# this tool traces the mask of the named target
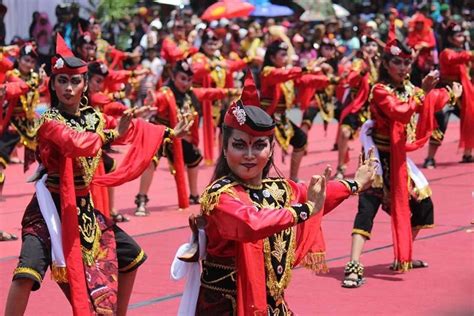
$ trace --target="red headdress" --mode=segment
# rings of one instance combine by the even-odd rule
[[[273,119],[264,110],[260,108],[260,102],[258,96],[258,92],[252,75],[249,69],[246,74],[241,99],[231,105],[227,111],[224,119],[224,123],[226,126],[240,130],[253,136],[270,136],[274,134],[274,127],[275,125]]]
[[[52,73],[56,75],[57,74],[66,74],[70,75],[87,73],[88,69],[87,64],[82,60],[74,56],[74,55],[65,42],[62,36],[58,32],[56,39],[56,55],[52,58],[51,62],[52,66]]]
[[[411,58],[412,56],[412,51],[401,43],[400,41],[395,39],[388,42],[385,47],[384,50],[385,53],[393,56],[397,56],[403,58]]]

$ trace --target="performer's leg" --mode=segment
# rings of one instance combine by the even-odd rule
[[[306,134],[308,134],[309,130],[311,129],[313,122],[319,111],[316,107],[309,107],[303,114],[302,122],[300,127],[302,131]]]
[[[371,239],[371,232],[375,216],[382,201],[381,197],[379,195],[372,192],[367,192],[359,195],[358,213],[355,218],[352,234],[351,255],[351,261],[346,265],[345,272],[345,278],[341,286],[351,288],[358,287],[362,284],[362,279],[363,271],[359,273],[354,271],[350,272],[351,267],[357,268],[361,266],[360,259],[366,240]]]
[[[343,179],[346,168],[346,158],[348,153],[349,147],[349,141],[352,135],[352,128],[346,125],[341,125],[339,130],[338,141],[337,139],[338,149],[338,161],[337,170],[335,176],[336,179]]]
[[[191,204],[199,204],[199,192],[197,186],[198,174],[198,170],[199,172],[198,166],[203,159],[203,157],[200,152],[199,148],[192,143],[184,139],[182,141],[182,145],[184,157],[184,162],[187,166],[188,184],[189,182],[190,195],[189,199]]]
[[[0,200],[2,200],[2,193],[4,185],[6,178],[4,171],[7,165],[10,161],[10,157],[13,151],[20,140],[20,136],[16,133],[12,133],[7,130],[0,136]]]
[[[136,216],[146,216],[148,215],[147,211],[146,206],[149,200],[147,194],[151,186],[153,180],[154,172],[158,162],[152,161],[148,167],[143,173],[140,179],[139,192],[135,198],[135,202],[137,206],[135,213]]]
[[[35,291],[39,289],[47,269],[51,262],[51,250],[37,237],[29,234],[23,236],[22,245],[17,267],[13,273],[13,278],[7,299],[5,310],[5,315],[10,316],[23,315],[26,309],[31,291]]]
[[[197,166],[195,167],[191,167],[193,168],[188,167],[187,171],[188,175],[188,180],[189,184],[190,194],[192,197],[199,196],[199,194],[197,186],[198,172],[199,170]]]
[[[434,227],[434,206],[431,197],[427,197],[419,201],[415,198],[411,198],[409,202],[410,208],[412,214],[411,218],[412,234],[413,241],[415,240],[419,232],[423,229],[429,229]],[[428,267],[428,263],[421,260],[412,260],[412,268],[419,268]]]
[[[31,279],[24,279],[18,279],[13,281],[10,287],[6,303],[5,312],[5,316],[21,316],[25,314],[26,309],[31,291],[35,282]]]
[[[447,129],[449,118],[451,111],[449,107],[448,107],[435,113],[435,118],[438,124],[438,128],[434,130],[430,139],[429,144],[428,151],[428,155],[423,165],[424,168],[432,169],[436,167],[435,156],[439,147],[440,147],[443,141],[445,133]]]
[[[297,127],[294,123],[290,121],[293,126],[294,134],[290,141],[290,143],[293,147],[291,158],[290,167],[290,179],[297,182],[298,180],[298,174],[302,159],[305,154],[305,150],[307,145],[307,135],[301,128]]]
[[[117,308],[117,316],[124,316],[127,314],[127,310],[130,299],[132,292],[135,279],[136,278],[137,270],[127,273],[119,273],[118,280],[118,285]]]
[[[116,225],[114,225],[113,228],[115,234],[118,265],[119,270],[118,283],[117,311],[117,315],[126,315],[127,309],[132,291],[137,271],[138,268],[146,261],[147,257],[143,250],[140,247],[131,237]]]
[[[148,192],[153,180],[154,172],[156,167],[154,162],[151,162],[147,169],[144,171],[140,179],[139,192],[139,194],[147,195]]]

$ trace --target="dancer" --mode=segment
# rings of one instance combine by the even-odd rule
[[[180,140],[176,140],[172,145],[167,145],[164,149],[164,153],[170,162],[170,166],[176,182],[178,194],[178,204],[180,208],[186,208],[191,204],[199,204],[199,195],[197,186],[198,174],[198,167],[203,158],[199,149],[199,118],[202,114],[201,105],[204,100],[208,101],[219,100],[237,95],[241,92],[236,89],[206,88],[192,88],[193,73],[191,67],[186,60],[176,62],[167,85],[163,87],[156,93],[149,91],[149,97],[145,103],[156,109],[157,113],[151,118],[152,122],[170,127],[174,127],[181,116],[188,114],[194,118],[194,124],[189,135]],[[146,206],[149,200],[147,195],[153,179],[153,175],[159,160],[158,154],[141,177],[139,191],[135,200],[137,207],[135,216],[144,216],[149,215]],[[190,195],[187,194],[184,171],[187,167],[188,182]]]
[[[349,140],[354,138],[362,124],[369,118],[368,99],[372,87],[377,81],[379,62],[378,44],[373,37],[363,35],[361,39],[362,46],[360,52],[359,57],[353,60],[350,71],[346,79],[350,88],[350,101],[343,110],[340,117],[337,143],[338,151],[338,164],[335,176],[336,179],[343,179],[345,173],[348,160]]]
[[[286,154],[290,144],[294,148],[291,154],[290,173],[290,179],[297,182],[299,169],[307,144],[307,134],[287,117],[287,110],[299,103],[303,109],[307,107],[316,90],[326,87],[330,81],[328,77],[320,73],[319,63],[323,62],[323,60],[319,60],[305,68],[295,67],[291,67],[287,68],[288,60],[288,46],[285,42],[277,40],[271,43],[268,47],[265,55],[263,67],[261,74],[261,91],[262,101],[261,105],[269,115],[273,117],[276,122],[275,137],[281,147]]]
[[[112,314],[125,315],[138,267],[146,260],[146,255],[134,240],[112,222],[103,211],[94,207],[101,204],[101,196],[91,194],[91,185],[115,186],[131,180],[139,176],[147,166],[158,149],[167,138],[184,135],[192,121],[179,123],[174,130],[146,123],[142,120],[132,120],[134,110],[126,111],[115,129],[111,119],[102,115],[87,104],[87,64],[74,56],[66,46],[57,44],[49,86],[52,107],[43,115],[37,138],[39,159],[44,167],[36,177],[40,179],[36,184],[37,193],[26,208],[22,223],[22,247],[18,265],[15,270],[5,309],[5,315],[24,315],[30,292],[39,288],[48,266],[52,266],[52,277],[60,286],[71,303],[74,315]],[[109,142],[132,143],[129,151],[116,171],[101,177],[94,177],[101,155],[101,146]]]
[[[206,252],[196,310],[196,315],[254,315],[267,314],[292,315],[284,298],[284,291],[289,282],[293,268],[313,255],[311,249],[320,232],[320,222],[323,212],[334,208],[352,194],[370,185],[373,168],[365,165],[354,180],[326,182],[331,169],[327,168],[323,176],[313,176],[308,187],[280,177],[269,178],[269,170],[273,166],[274,130],[275,124],[271,117],[260,108],[255,87],[247,79],[241,99],[231,106],[224,117],[223,134],[223,147],[215,169],[212,181],[201,197],[201,210],[203,218],[207,223],[205,228],[207,239]]]
[[[460,163],[473,163],[474,159],[472,152],[474,145],[474,134],[471,127],[474,126],[474,88],[469,76],[470,65],[474,60],[474,53],[463,49],[466,41],[464,29],[459,24],[451,23],[448,27],[446,33],[446,48],[440,53],[440,66],[441,84],[450,86],[454,88],[454,84],[458,82],[462,83],[463,93],[461,99],[455,104],[449,104],[440,111],[436,112],[436,119],[439,126],[434,132],[430,140],[427,159],[426,157],[423,167],[431,169],[436,167],[435,155],[443,140],[447,129],[450,115],[453,114],[461,118],[460,135],[459,147],[465,149]]]
[[[411,70],[412,58],[412,51],[396,39],[386,44],[379,73],[379,82],[373,87],[369,101],[372,121],[368,121],[364,124],[361,136],[365,151],[375,143],[380,158],[381,166],[371,188],[359,195],[358,211],[354,223],[352,234],[351,260],[344,269],[345,277],[342,286],[348,288],[358,288],[364,283],[363,266],[360,262],[360,257],[366,241],[370,239],[374,219],[380,206],[391,216],[394,242],[394,251],[395,257],[391,269],[405,271],[411,268],[428,267],[427,263],[420,260],[412,260],[412,243],[421,229],[433,227],[434,222],[431,192],[426,178],[411,160],[407,159],[406,152],[420,148],[427,140],[433,129],[433,117],[435,109],[447,103],[449,99],[454,102],[461,92],[450,93],[445,89],[433,89],[439,80],[437,71],[430,72],[422,81],[422,89],[417,88],[406,79]],[[417,110],[420,114],[417,127],[414,120]]]

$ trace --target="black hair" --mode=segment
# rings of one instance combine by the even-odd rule
[[[379,66],[379,70],[378,79],[380,82],[387,83],[391,81],[391,78],[386,67],[385,67],[383,63],[388,64],[391,59],[396,56],[386,52],[385,51],[382,55],[382,61]],[[402,53],[411,55],[412,51],[410,48],[403,43],[398,40],[396,46],[400,48],[402,52]]]
[[[234,128],[229,127],[224,124],[222,126],[222,132],[223,136],[222,147],[220,155],[216,163],[216,167],[215,167],[213,175],[211,179],[211,183],[220,178],[231,174],[232,172],[228,164],[225,156],[224,151],[228,146],[231,135],[232,136]],[[263,169],[262,176],[262,180],[268,177],[271,167],[273,166],[279,178],[283,178],[282,174],[276,167],[274,163],[273,156],[274,158],[273,152],[271,157]],[[272,146],[274,141],[274,136],[269,136],[270,145]]]
[[[56,108],[59,104],[59,100],[57,96],[56,91],[52,89],[52,84],[53,86],[57,74],[51,74],[48,85],[48,88],[51,102],[50,103],[51,108]],[[89,95],[88,78],[88,73],[87,73],[82,74],[82,75],[87,86],[87,88],[85,92],[83,92],[83,96],[87,96]]]
[[[280,50],[286,50],[280,47],[280,44],[284,42],[277,40],[273,42],[267,47],[267,49],[264,58],[263,65],[262,67],[270,66],[274,66],[273,62],[271,61],[271,57],[275,56]]]

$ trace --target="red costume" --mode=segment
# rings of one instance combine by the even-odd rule
[[[183,111],[189,111],[193,114],[194,122],[191,128],[189,142],[197,148],[199,145],[199,116],[197,110],[201,108],[192,102],[199,101],[201,104],[206,101],[220,100],[228,96],[228,90],[216,88],[193,88],[184,94],[177,92],[176,88],[171,83],[171,88],[167,86],[161,88],[156,96],[156,100],[154,105],[157,109],[155,120],[159,123],[172,128],[176,126]],[[182,141],[188,141],[177,139],[173,143],[172,156],[172,167],[178,191],[178,202],[180,208],[187,208],[189,205],[188,195],[185,178],[185,158],[183,152],[183,148]],[[197,157],[197,161],[189,161],[188,166],[196,167],[203,157]],[[180,99],[179,106],[175,95],[179,93]]]
[[[214,56],[211,58],[200,52],[192,56],[193,85],[194,87],[213,88],[230,88],[234,87],[232,74],[246,67],[248,61],[244,60],[229,60],[225,59],[221,56]],[[209,100],[203,100],[202,105],[203,124],[204,156],[205,161],[208,165],[213,162],[213,154],[215,139],[215,127],[219,124],[222,107],[220,102],[212,102]],[[226,63],[226,67],[214,66],[216,61]]]
[[[474,134],[472,129],[474,125],[474,87],[469,75],[470,63],[474,62],[474,53],[467,51],[450,49],[449,48],[443,50],[440,55],[440,71],[441,83],[450,84],[454,81],[460,82],[463,87],[463,91],[460,108],[461,119],[460,132],[461,136],[460,138],[459,147],[464,148],[474,148]]]
[[[411,268],[412,254],[412,236],[411,213],[409,205],[409,192],[406,153],[420,148],[425,144],[435,127],[434,112],[440,109],[449,101],[450,97],[445,89],[434,89],[425,96],[423,91],[415,87],[408,81],[402,88],[395,88],[389,85],[377,83],[372,90],[370,101],[371,118],[374,122],[372,137],[380,152],[389,152],[389,160],[388,166],[382,160],[382,166],[389,169],[389,177],[390,199],[383,199],[390,205],[385,205],[391,212],[394,246],[394,255],[397,268],[405,271]],[[430,192],[419,192],[419,200],[429,196]],[[415,112],[419,112],[418,124],[414,120]],[[386,50],[390,51],[390,47],[396,44],[388,43]],[[375,181],[373,186],[381,186],[380,182]],[[355,233],[360,233],[358,228]]]
[[[161,53],[160,52],[161,57],[165,59],[168,64],[173,65],[179,60],[186,59],[191,55],[197,52],[197,48],[196,48],[191,45],[185,40],[176,41],[173,37],[169,36],[164,39],[162,44]]]
[[[424,16],[422,13],[416,13],[411,19],[409,23],[409,31],[407,41],[407,45],[415,50],[419,50],[418,55],[416,61],[416,65],[419,70],[423,73],[428,73],[432,68],[434,64],[433,50],[436,48],[436,41],[432,27],[432,21]],[[421,31],[417,30],[414,26],[420,22],[423,26]],[[423,48],[419,48],[420,45]]]

